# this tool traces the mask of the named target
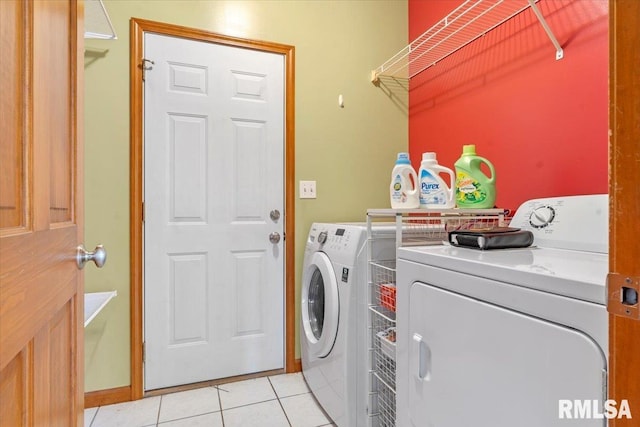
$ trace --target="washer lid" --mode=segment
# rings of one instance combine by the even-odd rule
[[[446,245],[434,247],[406,247],[398,249],[398,258],[432,266],[525,287],[560,295],[606,305],[606,279],[608,271],[608,254],[548,248],[505,249],[486,251],[455,247]]]
[[[337,335],[339,318],[339,296],[338,285],[332,264],[327,255],[322,252],[315,252],[312,256],[309,264],[303,274],[301,309],[302,324],[308,347],[312,356],[321,358],[325,357],[331,352]]]

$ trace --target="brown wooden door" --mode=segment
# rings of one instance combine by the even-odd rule
[[[80,179],[82,175],[82,81],[83,61],[82,3],[71,0],[0,0],[0,342],[0,426],[74,426],[83,424],[83,281],[75,262],[75,251],[82,237],[83,200]]]
[[[609,4],[610,54],[609,82],[610,112],[610,181],[609,185],[610,205],[610,273],[608,286],[609,294],[609,335],[610,339],[609,372],[609,398],[621,405],[622,400],[628,401],[632,416],[610,420],[609,427],[638,427],[640,423],[640,304],[621,304],[621,287],[627,287],[640,291],[640,244],[637,239],[640,228],[640,202],[638,186],[640,179],[640,81],[639,73],[640,63],[640,2],[636,0],[611,0]]]

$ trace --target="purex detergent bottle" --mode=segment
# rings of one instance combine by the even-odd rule
[[[494,167],[487,159],[476,155],[475,145],[464,145],[462,155],[455,163],[456,177],[455,192],[456,190],[456,205],[460,208],[470,208],[481,209],[494,207],[496,198],[496,189],[495,187],[496,175]],[[483,162],[490,169],[491,177],[486,176],[481,169]]]
[[[422,154],[422,162],[418,173],[419,185],[419,200],[421,208],[447,209],[455,207],[454,193],[455,177],[452,170],[438,164],[435,153],[431,152],[427,152]],[[449,175],[449,184],[443,179],[441,175]]]

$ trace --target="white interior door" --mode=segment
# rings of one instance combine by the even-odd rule
[[[270,242],[270,233],[284,234],[284,55],[146,33],[144,41],[145,58],[154,62],[146,72],[144,91],[145,130],[144,155],[145,227],[144,232],[145,390],[154,389],[280,368],[284,367],[284,241]],[[270,215],[274,209],[281,213],[280,219]]]

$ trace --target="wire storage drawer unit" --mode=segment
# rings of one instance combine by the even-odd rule
[[[395,426],[396,414],[396,264],[395,252],[388,259],[378,259],[379,253],[375,247],[381,244],[381,239],[389,239],[389,234],[383,235],[375,231],[380,224],[392,228],[391,236],[394,240],[396,250],[399,246],[418,245],[436,245],[446,243],[448,232],[456,230],[480,230],[505,225],[505,217],[503,209],[428,209],[369,209],[367,213],[368,251],[368,311],[367,316],[368,334],[368,403],[369,426],[384,427]]]

